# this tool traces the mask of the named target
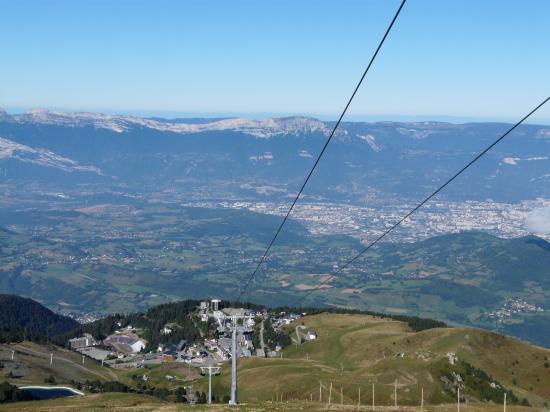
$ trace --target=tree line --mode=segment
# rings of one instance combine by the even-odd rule
[[[8,382],[4,382],[0,384],[0,404],[5,403],[32,400],[36,399],[28,392],[20,389],[17,386],[9,384]]]
[[[78,327],[79,323],[72,319],[55,313],[34,300],[14,295],[0,294],[0,343],[11,342],[16,342],[26,340],[38,342],[49,342],[57,335],[65,333]]]
[[[185,300],[162,304],[151,308],[144,313],[112,314],[88,324],[81,325],[72,319],[55,313],[33,300],[13,295],[0,295],[0,342],[14,342],[26,340],[42,343],[54,343],[62,346],[67,344],[68,339],[89,333],[99,340],[104,339],[116,330],[130,325],[143,331],[142,336],[148,343],[146,350],[155,350],[159,343],[174,344],[184,339],[189,343],[195,343],[205,336],[216,336],[216,325],[212,322],[198,322],[195,316],[200,300]],[[335,308],[319,307],[298,308],[294,307],[280,307],[269,310],[272,312],[301,313],[313,314],[330,313],[365,314],[405,322],[414,331],[419,331],[447,326],[444,322],[414,316],[386,314],[377,312]],[[270,329],[268,325],[265,331],[269,346],[278,344],[283,347],[288,344],[288,336]],[[248,302],[221,301],[220,307],[242,307],[258,311],[266,308],[263,306]],[[167,324],[174,324],[172,334],[162,334],[160,330]]]

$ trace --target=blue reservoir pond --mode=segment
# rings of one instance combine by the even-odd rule
[[[83,395],[83,393],[68,387],[53,387],[31,386],[26,387],[21,387],[22,390],[30,394],[37,399],[43,400],[63,397]]]

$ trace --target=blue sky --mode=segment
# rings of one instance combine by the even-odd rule
[[[399,3],[393,0],[327,1],[49,1],[2,0],[0,4],[0,35],[3,40],[0,69],[0,105],[11,111],[21,111],[32,107],[142,114],[187,115],[246,114],[250,115],[301,114],[330,118],[341,110]],[[550,3],[546,0],[409,0],[349,112],[349,119],[516,120],[550,94]],[[534,121],[550,122],[550,106],[543,109]]]

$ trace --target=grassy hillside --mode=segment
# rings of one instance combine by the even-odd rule
[[[442,381],[442,377],[452,377],[454,371],[465,380],[461,390],[469,412],[500,411],[504,389],[508,392],[509,411],[534,410],[513,404],[515,396],[520,403],[524,397],[535,408],[550,403],[550,350],[526,344],[514,339],[474,329],[441,328],[414,332],[403,322],[361,314],[319,314],[305,317],[288,327],[288,333],[304,335],[307,330],[316,330],[318,340],[287,347],[280,359],[239,358],[239,401],[248,405],[238,410],[318,410],[326,407],[331,382],[333,408],[339,409],[341,387],[346,410],[357,404],[359,387],[363,408],[372,404],[371,390],[375,383],[377,410],[393,410],[394,383],[397,378],[397,398],[402,410],[419,410],[421,389],[424,389],[425,411],[456,411],[456,393]],[[67,350],[28,342],[0,347],[0,358],[4,367],[0,373],[5,379],[10,371],[27,371],[24,377],[7,379],[14,384],[42,383],[44,378],[51,375],[60,383],[86,379],[119,380],[131,385],[136,370],[120,370],[104,368],[88,360],[82,365],[80,356]],[[42,410],[46,409],[79,410],[102,409],[174,410],[186,407],[135,394],[102,394],[51,401],[32,402],[6,406],[6,410]],[[167,388],[184,385],[198,376],[181,363],[170,363],[151,367],[147,372],[153,379],[154,386]],[[219,399],[230,392],[230,368],[225,364],[221,376],[213,378],[213,393]],[[207,379],[201,378],[193,383],[195,390],[207,390]],[[459,361],[451,366],[446,356],[448,352],[455,352]],[[8,360],[12,349],[16,349],[15,362],[17,368]],[[177,382],[170,382],[162,377],[168,373],[177,377]],[[54,353],[54,364],[49,366],[49,352]],[[212,410],[226,410],[227,406],[216,405]],[[480,402],[485,396],[490,396],[493,402]],[[319,404],[319,385],[323,394]],[[499,385],[495,390],[490,388],[491,383]],[[284,404],[274,402],[282,397]],[[403,358],[395,356],[399,353],[404,353]]]
[[[96,411],[101,410],[134,411],[147,412],[145,411],[171,412],[183,410],[216,411],[243,411],[247,412],[296,411],[340,410],[340,405],[335,405],[330,408],[317,402],[288,401],[281,404],[268,402],[257,404],[244,404],[237,407],[226,405],[195,405],[191,406],[185,404],[175,405],[153,398],[141,395],[127,394],[98,394],[85,397],[75,397],[37,402],[26,402],[4,405],[2,410],[22,412],[49,411]],[[487,405],[477,406],[468,405],[467,412],[502,412],[502,405]],[[423,409],[427,412],[456,412],[456,405],[439,405],[435,407],[428,406]],[[420,411],[420,407],[401,407],[397,409],[389,407],[376,407],[380,411],[389,411],[416,412]],[[506,409],[510,412],[530,412],[534,409],[514,406]],[[344,405],[345,410],[358,410],[357,406]],[[372,410],[366,406],[362,406],[359,410]]]
[[[550,400],[550,369],[545,366],[550,358],[550,350],[528,345],[510,338],[478,330],[449,328],[412,332],[404,323],[362,315],[321,314],[302,319],[308,329],[315,329],[319,339],[285,349],[282,359],[260,359],[254,358],[239,360],[239,399],[244,402],[263,402],[282,395],[284,399],[319,399],[319,386],[322,385],[322,400],[326,403],[331,381],[333,385],[333,402],[340,402],[340,387],[343,391],[344,404],[357,404],[358,388],[362,388],[362,402],[371,403],[372,384],[375,384],[377,405],[393,405],[394,381],[397,380],[398,404],[419,406],[422,387],[427,404],[453,403],[457,396],[441,380],[442,376],[459,373],[466,379],[465,365],[469,365],[490,374],[489,382],[467,385],[461,392],[471,402],[476,402],[485,395],[479,391],[493,382],[513,392],[521,401],[525,396],[531,405],[542,405]],[[229,393],[230,375],[227,366],[220,377],[214,379],[215,393],[222,394]],[[446,357],[447,352],[455,352],[459,361],[455,366],[450,365]],[[497,401],[500,393],[497,389],[492,395]],[[403,359],[395,355],[401,352],[405,353]],[[291,330],[298,325],[290,325]]]
[[[171,407],[171,404],[156,398],[143,395],[116,393],[107,393],[103,394],[94,394],[83,397],[79,396],[41,401],[37,401],[21,402],[2,405],[2,411],[9,411],[26,412],[37,411],[82,411],[105,410],[121,410],[144,411],[162,410],[161,407],[166,406]],[[173,408],[166,410],[174,410]]]
[[[5,380],[16,385],[43,384],[46,378],[53,377],[57,383],[70,384],[71,381],[80,381],[93,380],[110,381],[118,379],[118,374],[112,369],[102,367],[88,357],[82,365],[82,356],[75,352],[54,345],[40,344],[28,342],[21,343],[7,344],[0,345],[0,382]],[[50,364],[50,354],[54,356],[53,363]],[[12,351],[15,351],[13,362],[11,359]]]

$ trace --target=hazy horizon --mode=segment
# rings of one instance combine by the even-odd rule
[[[52,112],[75,113],[98,113],[116,116],[122,116],[126,115],[147,118],[162,118],[167,120],[176,119],[190,119],[197,118],[204,119],[237,118],[258,119],[288,117],[306,117],[313,118],[323,121],[334,121],[338,119],[338,114],[284,112],[171,112],[148,110],[143,111],[127,110],[110,110],[78,108],[52,107],[13,107],[0,105],[0,110],[4,110],[10,115],[18,115],[28,113],[34,110],[46,110]],[[419,122],[439,122],[455,124],[476,123],[516,123],[522,116],[516,118],[506,117],[492,117],[486,118],[469,116],[437,115],[405,115],[395,114],[363,115],[357,114],[344,117],[343,122]],[[527,120],[524,124],[550,125],[550,118],[539,118],[535,120]]]
[[[216,116],[234,114],[304,114],[326,119],[341,111],[398,5],[399,1],[375,2],[350,1],[344,4],[325,1],[316,2],[315,7],[302,2],[251,3],[197,2],[154,4],[139,2],[41,2],[28,0],[5,5],[0,20],[0,35],[6,39],[0,71],[0,105],[10,108],[55,107],[77,110],[160,115],[186,114]],[[459,119],[454,121],[517,121],[547,96],[550,80],[548,46],[550,27],[546,22],[550,3],[538,0],[529,0],[529,6],[516,2],[441,2],[431,0],[407,3],[348,112],[345,119]],[[544,108],[533,117],[533,122],[550,121],[550,108]]]

